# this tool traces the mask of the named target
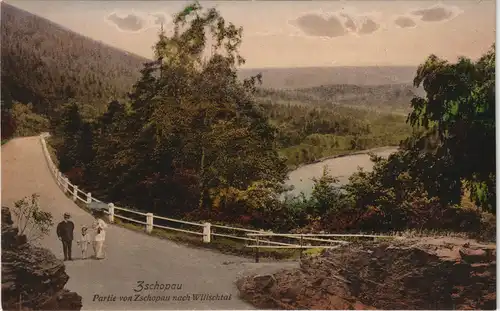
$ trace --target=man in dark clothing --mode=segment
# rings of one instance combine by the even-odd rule
[[[64,213],[64,220],[59,223],[57,227],[57,232],[58,238],[62,241],[63,247],[64,256],[64,260],[72,260],[72,243],[73,239],[74,223],[68,219],[70,219],[70,215],[68,213]]]

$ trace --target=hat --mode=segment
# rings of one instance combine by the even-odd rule
[[[69,218],[70,216],[70,214],[68,213],[64,213],[63,217],[64,215],[64,218]]]

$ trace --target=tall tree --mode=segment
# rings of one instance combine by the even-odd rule
[[[146,205],[164,212],[167,205],[169,212],[189,211],[197,207],[208,211],[212,205],[213,193],[231,187],[244,190],[257,180],[268,180],[278,189],[286,177],[286,166],[276,149],[277,129],[270,125],[267,118],[254,101],[255,86],[259,76],[241,82],[237,77],[237,68],[245,61],[237,52],[241,43],[242,29],[226,22],[216,9],[205,10],[198,4],[193,4],[175,16],[173,34],[168,37],[162,28],[158,40],[154,47],[155,61],[145,64],[141,77],[130,94],[130,113],[126,113],[122,121],[115,121],[121,125],[108,132],[104,130],[109,122],[112,106],[108,106],[108,112],[101,120],[101,134],[111,135],[127,133],[126,137],[119,135],[119,146],[110,143],[101,147],[96,158],[102,161],[105,155],[111,156],[110,166],[121,172],[120,180],[115,185],[115,189],[138,205]],[[105,151],[112,146],[118,149],[112,154]]]
[[[434,192],[435,184],[440,183],[443,196],[451,189],[458,189],[463,182],[479,205],[488,210],[495,212],[496,192],[496,157],[495,124],[495,51],[494,46],[476,62],[461,57],[458,62],[453,64],[432,55],[418,69],[414,82],[415,86],[423,86],[427,94],[425,98],[417,97],[412,100],[413,111],[409,116],[408,120],[412,125],[421,127],[426,130],[426,135],[415,142],[421,150],[427,149],[426,159],[432,154],[433,161],[427,169],[421,165],[421,176],[427,174],[436,178],[426,183],[430,192]],[[448,198],[453,202],[460,202],[460,192],[455,190]]]
[[[79,107],[77,103],[71,103],[66,105],[61,109],[60,118],[57,126],[56,133],[62,137],[62,144],[58,144],[58,153],[61,154],[59,164],[61,172],[65,172],[80,164],[79,155],[79,140],[83,124],[83,121],[81,116]]]

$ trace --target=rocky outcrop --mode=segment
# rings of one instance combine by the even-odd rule
[[[82,297],[63,288],[70,277],[66,274],[64,263],[53,255],[49,250],[33,246],[26,242],[26,238],[18,235],[18,230],[13,225],[10,212],[8,208],[2,206],[2,306],[4,310],[80,310],[82,306]]]
[[[238,280],[237,285],[243,298],[260,308],[285,309],[492,309],[496,309],[496,268],[495,245],[481,245],[455,239],[444,238],[413,241],[407,241],[402,243],[349,245],[326,252],[320,256],[302,260],[300,269],[279,272],[273,275],[251,276]]]

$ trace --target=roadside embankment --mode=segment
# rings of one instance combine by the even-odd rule
[[[302,261],[299,269],[281,271],[274,274],[250,276],[238,280],[237,285],[243,298],[260,308],[287,309],[496,309],[496,244],[479,244],[471,240],[448,238],[428,238],[409,240],[402,240],[389,243],[351,244]]]

